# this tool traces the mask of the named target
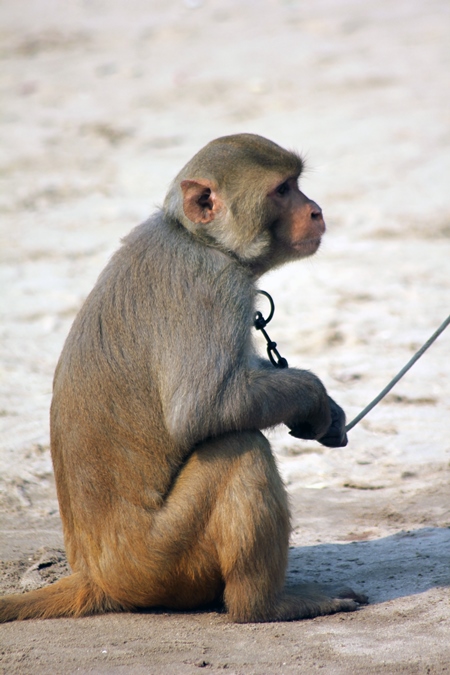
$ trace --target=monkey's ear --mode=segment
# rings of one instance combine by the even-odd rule
[[[214,220],[215,217],[222,207],[222,203],[215,190],[212,182],[206,179],[200,180],[185,180],[181,181],[181,187],[183,194],[183,209],[186,216],[191,222],[198,224],[207,224]]]

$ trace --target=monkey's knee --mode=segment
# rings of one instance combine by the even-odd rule
[[[213,462],[220,478],[220,487],[217,495],[218,505],[215,516],[230,528],[253,530],[255,537],[259,532],[259,528],[265,529],[274,519],[279,526],[281,520],[286,524],[287,536],[289,528],[289,515],[286,491],[278,471],[270,445],[264,435],[258,430],[227,434],[208,442],[204,458],[205,463]],[[248,532],[248,541],[252,538]]]
[[[261,432],[257,431],[228,434],[224,439],[227,445],[224,449],[228,457],[233,457],[228,468],[228,474],[222,482],[223,486],[222,498],[227,503],[234,505],[233,513],[240,518],[251,521],[256,525],[259,519],[264,523],[267,516],[274,516],[278,514],[288,518],[287,494],[279,473],[276,464],[269,442]]]

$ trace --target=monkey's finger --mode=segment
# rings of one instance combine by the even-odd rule
[[[334,430],[332,426],[325,435],[319,439],[317,439],[319,443],[328,447],[345,447],[348,443],[348,438],[346,433],[340,428]]]
[[[294,437],[306,440],[315,440],[315,435],[313,432],[312,426],[306,422],[301,425],[299,425],[290,429],[289,434]]]
[[[344,447],[347,445],[348,441],[347,435],[345,429],[345,417],[344,415],[337,417],[333,415],[332,423],[325,434],[320,438],[318,440],[321,444],[330,447]]]
[[[345,414],[342,408],[329,396],[329,401],[331,416],[331,424],[327,431],[318,441],[322,444],[328,447],[344,447],[347,445],[348,441],[345,429]]]
[[[291,428],[289,434],[294,437],[305,440],[315,440],[328,447],[345,447],[348,443],[348,438],[341,420],[334,419],[325,435],[318,439],[317,440],[311,426],[307,423]]]

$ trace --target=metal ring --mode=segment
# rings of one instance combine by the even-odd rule
[[[270,312],[268,317],[266,320],[263,316],[266,325],[270,322],[273,317],[275,308],[273,299],[272,298],[270,294],[265,291],[261,290],[257,290],[256,292],[260,294],[265,296],[269,301],[270,305]]]

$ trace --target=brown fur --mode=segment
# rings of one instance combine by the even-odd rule
[[[288,620],[356,608],[358,597],[349,591],[342,600],[307,591],[287,595],[283,589],[290,527],[286,494],[268,443],[259,430],[282,422],[295,429],[307,424],[314,438],[323,438],[330,426],[330,403],[323,385],[312,373],[294,369],[278,370],[254,353],[251,335],[256,280],[261,273],[290,259],[303,257],[316,251],[325,226],[319,208],[298,190],[296,182],[303,166],[299,157],[260,137],[244,134],[215,140],[195,156],[174,181],[162,210],[129,234],[102,274],[73,324],[56,369],[51,414],[51,448],[68,558],[74,574],[48,587],[19,596],[7,596],[0,601],[0,620],[73,616],[146,607],[163,606],[180,610],[202,606],[223,596],[232,621]]]

